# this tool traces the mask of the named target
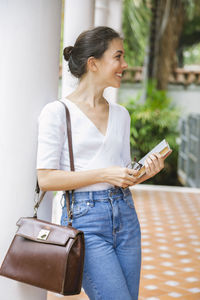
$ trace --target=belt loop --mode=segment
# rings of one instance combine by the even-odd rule
[[[93,192],[91,191],[89,191],[89,200],[93,200]]]
[[[111,189],[109,189],[108,193],[108,197],[112,197],[113,193]]]
[[[120,187],[120,189],[123,195],[123,197],[125,197],[125,193],[124,188]]]

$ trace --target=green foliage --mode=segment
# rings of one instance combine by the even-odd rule
[[[185,13],[185,20],[183,30],[180,37],[179,42],[178,51],[179,53],[183,51],[184,65],[199,64],[200,60],[200,1],[198,0],[182,0],[184,5]]]
[[[194,19],[197,15],[198,17],[200,13],[200,4],[199,0],[182,0],[186,11],[187,19],[190,20]]]
[[[151,14],[151,1],[145,0],[123,0],[123,22],[122,22],[124,37],[124,45],[126,56],[126,61],[130,67],[137,66],[142,66],[144,63],[149,35],[150,20]],[[185,19],[183,31],[180,38],[178,50],[182,52],[182,48],[184,51],[184,64],[199,64],[199,52],[200,32],[200,0],[180,0],[183,2],[185,14]]]
[[[200,61],[200,43],[191,47],[185,48],[185,51],[183,52],[184,58],[184,64],[187,65],[193,65],[191,64],[196,65],[194,64],[199,65]]]
[[[129,66],[142,66],[144,61],[146,47],[148,38],[148,34],[150,18],[150,9],[147,4],[147,0],[123,0],[123,32],[125,37],[124,41],[124,45],[126,56],[126,60]]]
[[[176,140],[178,136],[178,126],[179,112],[177,108],[171,104],[171,99],[166,95],[166,91],[160,91],[155,88],[155,83],[148,83],[147,96],[144,104],[139,103],[139,95],[136,99],[132,99],[124,105],[129,111],[131,118],[131,127],[130,138],[132,159],[135,155],[137,160],[141,158],[160,142],[165,138],[173,151],[171,155],[165,160],[165,168],[158,174],[144,183],[167,185],[180,185],[177,178],[177,169],[178,147]]]

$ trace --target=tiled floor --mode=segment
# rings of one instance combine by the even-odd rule
[[[134,188],[133,191],[134,200],[141,226],[142,236],[142,269],[140,289],[139,300],[168,300],[172,299],[187,300],[200,300],[200,190],[190,190],[182,188],[173,188],[169,189],[165,187],[158,188],[141,185]],[[79,296],[62,297],[49,293],[48,300],[74,300],[84,300],[89,298],[82,292]]]

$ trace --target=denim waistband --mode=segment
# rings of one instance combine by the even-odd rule
[[[117,188],[112,188],[104,190],[92,191],[74,192],[75,202],[86,200],[102,200],[108,199],[110,197],[115,198],[121,196],[127,196],[131,193],[129,188],[125,188],[115,187]],[[71,190],[70,192],[70,200],[71,198]]]

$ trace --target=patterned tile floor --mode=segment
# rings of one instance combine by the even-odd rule
[[[187,300],[200,300],[200,190],[195,189],[179,188],[157,187],[145,185],[140,185],[135,187],[132,191],[136,208],[141,225],[142,237],[142,267],[139,300],[168,300],[172,299]],[[88,298],[83,291],[80,295],[76,296],[63,297],[50,293],[48,295],[48,300],[74,300],[86,300]]]

